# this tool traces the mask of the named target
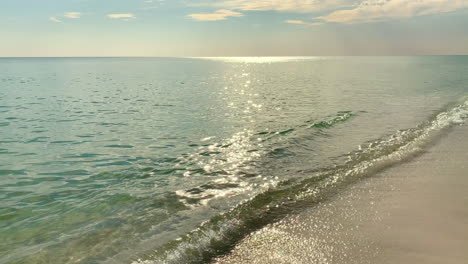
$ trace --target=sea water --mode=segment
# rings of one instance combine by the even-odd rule
[[[468,111],[468,56],[437,56],[433,57],[313,57],[241,58],[0,58],[0,263],[204,263],[226,252],[247,234],[317,202],[319,197],[340,183],[356,180],[363,174],[372,174],[374,167],[397,162],[422,149],[434,133],[465,121]]]

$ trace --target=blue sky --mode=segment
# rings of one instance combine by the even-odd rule
[[[283,56],[328,55],[395,55],[468,54],[468,0],[218,0],[44,0],[0,0],[0,56],[194,56]]]

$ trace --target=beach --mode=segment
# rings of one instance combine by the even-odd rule
[[[327,201],[262,229],[250,235],[237,245],[229,255],[217,259],[214,263],[224,264],[235,263],[387,263],[465,263],[468,258],[468,209],[466,205],[468,201],[468,176],[467,172],[468,148],[468,125],[454,127],[446,132],[437,140],[412,159],[392,167],[353,184]]]

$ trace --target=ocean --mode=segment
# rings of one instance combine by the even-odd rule
[[[0,58],[0,263],[207,263],[227,253],[246,236],[268,225],[321,203],[329,197],[337,195],[348,185],[389,167],[394,167],[421,153],[451,127],[462,124],[468,116],[468,56],[423,56],[419,57],[313,57],[233,58]]]

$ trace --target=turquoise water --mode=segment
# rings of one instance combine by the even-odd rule
[[[444,57],[350,57],[177,59],[171,58],[3,58],[0,63],[0,263],[200,263],[225,252],[247,233],[279,219],[310,203],[303,200],[315,185],[321,193],[327,190],[326,180],[337,178],[336,182],[346,181],[379,161],[400,153],[428,134],[461,122],[466,118],[466,97],[468,89],[468,56],[448,56]]]

